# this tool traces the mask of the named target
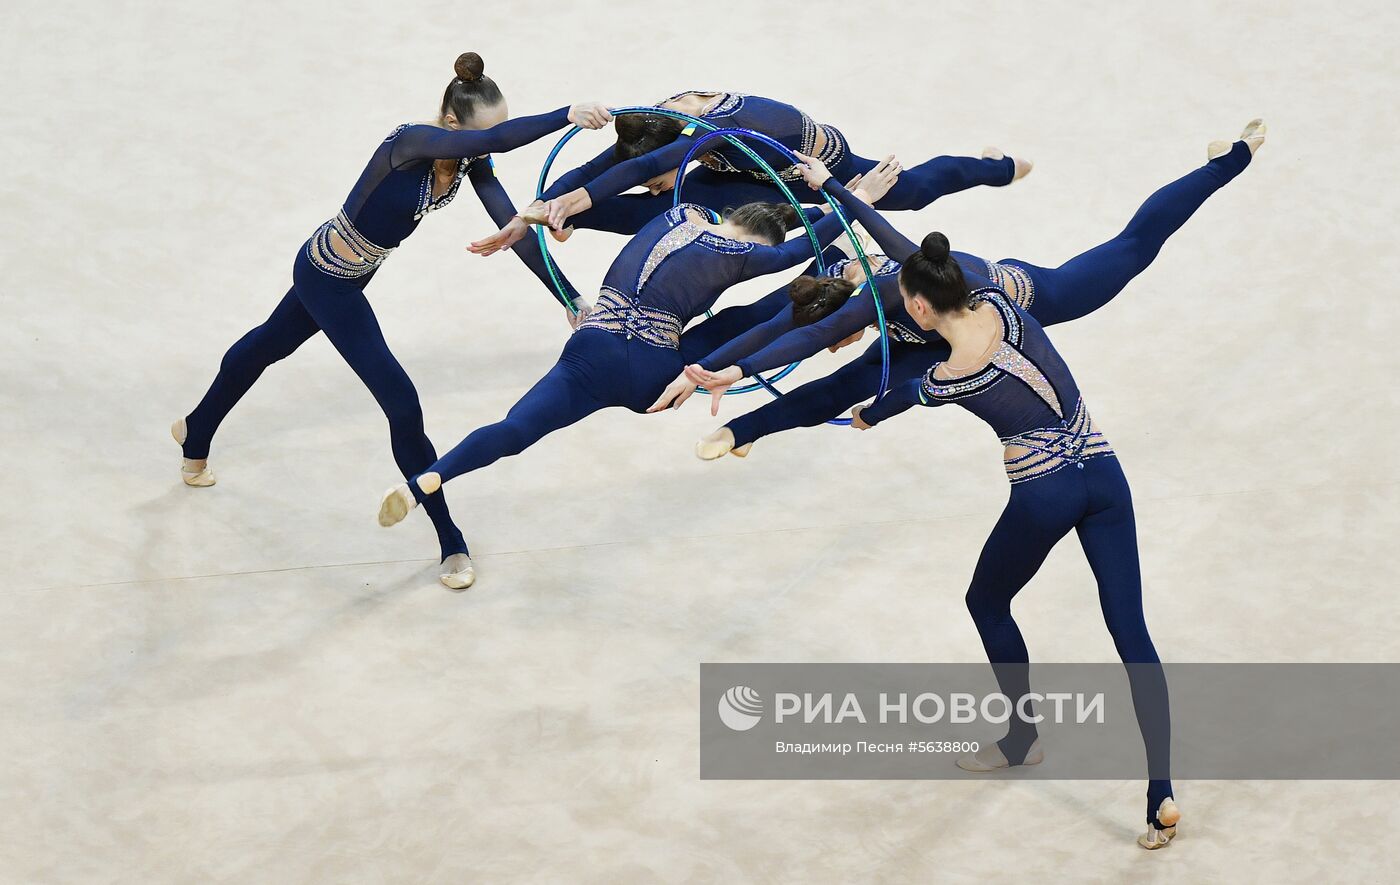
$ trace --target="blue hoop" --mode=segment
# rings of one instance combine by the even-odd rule
[[[739,142],[738,138],[755,140],[782,154],[795,164],[803,162],[788,147],[763,133],[743,128],[713,129],[695,141],[681,163],[675,180],[673,205],[680,205],[682,187],[687,168],[706,143],[722,137],[731,143],[744,148],[746,154],[758,164],[795,208],[811,239],[819,271],[823,276],[827,271],[821,257],[822,249],[800,203],[787,185],[769,164]],[[877,401],[887,393],[890,361],[887,328],[882,302],[874,274],[863,248],[838,201],[827,192],[821,191],[853,246],[866,278],[876,310],[880,334],[882,358],[882,378],[876,397]],[[788,366],[770,379],[765,379],[760,375],[755,376],[756,385],[748,385],[742,390],[729,389],[725,394],[749,391],[760,385],[776,397],[783,395],[772,384],[796,369],[801,360]],[[836,418],[826,423],[844,425],[852,423],[850,418]]]
[[[757,140],[791,159],[794,164],[801,162],[786,146],[761,133],[745,129],[721,129],[702,119],[664,108],[645,106],[631,106],[612,110],[613,115],[648,114],[676,119],[708,131],[692,145],[679,168],[675,184],[673,205],[679,205],[685,170],[703,144],[721,137],[741,151],[765,172],[796,210],[811,242],[819,272],[825,274],[826,268],[821,255],[822,249],[812,224],[803,211],[804,207],[773,168],[739,139],[744,138]],[[860,261],[875,304],[880,333],[883,366],[880,386],[876,396],[877,401],[887,393],[890,363],[887,325],[877,284],[866,254],[838,202],[829,194],[823,192],[828,204],[836,214]],[[545,225],[536,225],[536,238],[558,300],[570,311],[578,313],[558,276],[557,265],[549,251]],[[798,360],[769,377],[755,376],[754,383],[729,389],[725,395],[735,395],[765,389],[777,398],[783,394],[772,384],[789,374],[801,364]],[[582,128],[576,125],[560,138],[547,157],[538,179],[536,197],[542,200],[549,172],[562,149]],[[849,425],[851,419],[838,418],[827,423]]]

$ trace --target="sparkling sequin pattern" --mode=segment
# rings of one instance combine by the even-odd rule
[[[815,154],[819,131],[826,135],[826,143],[818,157],[829,167],[843,160],[848,149],[844,135],[835,127],[827,124],[817,124],[808,114],[800,111],[802,129],[799,152],[809,155]],[[719,148],[699,158],[701,164],[714,171],[745,174],[766,182],[770,180],[768,174],[761,169],[739,168]],[[731,116],[741,110],[746,96],[735,93],[713,93],[722,96],[718,104],[704,114],[703,118]],[[775,170],[782,181],[791,182],[801,180],[801,175],[796,164]],[[706,92],[686,92],[665,100],[670,101],[685,95],[711,95]]]
[[[313,266],[325,273],[347,279],[359,278],[371,272],[381,265],[393,249],[381,247],[371,241],[358,231],[342,210],[337,216],[320,226],[306,243],[306,253]],[[355,256],[357,260],[348,260],[335,249],[331,237],[333,231]]]
[[[738,111],[743,105],[745,94],[708,90],[691,90],[673,95],[657,103],[661,105],[689,95],[720,100],[716,104],[700,116],[704,118],[715,116],[728,116]]]
[[[1018,451],[1005,457],[1004,462],[1010,482],[1014,484],[1037,478],[1094,457],[1113,456],[1114,452],[1104,435],[1096,429],[1081,398],[1072,417],[1058,427],[1042,428],[1002,439],[1003,444],[1009,448],[1015,447]]]
[[[988,277],[997,286],[1007,293],[1013,302],[1024,309],[1029,309],[1035,298],[1035,286],[1030,274],[1023,268],[1012,264],[987,261]]]
[[[623,335],[629,340],[634,338],[653,346],[678,349],[683,325],[681,318],[664,311],[640,304],[637,299],[615,289],[603,287],[596,304],[585,320],[579,324],[579,329],[592,328]]]
[[[696,204],[683,204],[667,211],[666,218],[673,228],[656,242],[639,272],[636,291],[640,294],[656,269],[668,258],[682,248],[696,242],[712,251],[724,254],[742,254],[752,251],[754,244],[723,237],[706,230],[691,220],[688,214],[688,210],[698,210],[713,218],[713,214]]]
[[[635,289],[640,293],[656,269],[675,252],[699,238],[704,232],[700,227],[687,219],[677,223],[673,221],[674,227],[658,240],[648,255],[640,271]],[[681,211],[684,219],[684,207],[678,207]]]
[[[1003,343],[992,356],[991,363],[998,368],[1018,378],[1033,390],[1058,415],[1063,416],[1063,412],[1057,393],[1046,376],[1036,364],[1008,343]]]
[[[1002,325],[1002,342],[984,367],[970,374],[951,379],[938,378],[934,374],[941,363],[934,364],[925,375],[920,390],[921,400],[954,400],[977,394],[997,383],[1009,374],[1023,378],[1044,399],[1043,390],[1048,390],[1051,399],[1046,399],[1058,416],[1061,412],[1054,391],[1042,372],[1017,349],[1023,338],[1024,330],[1019,315],[1007,301],[1007,297],[1000,289],[984,287],[973,292],[969,300],[974,306],[983,302],[995,309]],[[1043,384],[1039,389],[1030,383],[1037,375]]]
[[[902,269],[900,264],[887,256],[879,254],[867,254],[874,276],[887,276],[898,272]],[[833,263],[828,269],[828,275],[834,277],[843,277],[847,268],[854,264],[859,266],[859,258],[852,257],[841,259]]]
[[[928,343],[926,338],[908,329],[900,323],[887,320],[886,325],[887,332],[892,340],[902,343],[915,344],[924,344]]]
[[[414,221],[421,220],[425,215],[449,204],[455,196],[463,179],[473,164],[482,157],[460,158],[452,183],[440,197],[434,198],[432,193],[436,175],[435,164],[430,164],[424,179],[420,186],[420,191],[417,209],[414,215]]]
[[[848,146],[842,133],[833,126],[817,123],[808,115],[800,111],[802,122],[802,134],[800,142],[800,152],[809,155],[814,155],[819,130],[827,135],[827,143],[819,157],[826,165],[831,166],[841,161],[845,156]],[[742,109],[746,96],[742,94],[716,91],[692,90],[671,96],[657,104],[662,104],[688,95],[716,97],[720,100],[700,117],[705,119],[732,116]],[[718,149],[698,158],[701,164],[715,171],[747,174],[765,182],[769,181],[767,174],[760,169],[746,169],[737,167]],[[794,165],[777,170],[779,178],[786,182],[799,181],[802,175]]]
[[[1006,377],[992,365],[973,375],[955,379],[943,379],[935,377],[934,372],[942,363],[935,363],[925,374],[921,387],[921,398],[927,403],[928,399],[943,400],[954,400],[977,394],[989,388]]]

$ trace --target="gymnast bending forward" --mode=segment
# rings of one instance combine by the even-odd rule
[[[562,241],[573,227],[633,234],[672,205],[669,197],[681,162],[703,131],[685,122],[657,114],[628,114],[616,118],[617,142],[590,161],[562,176],[518,217],[491,236],[472,244],[472,250],[485,255],[519,241],[528,231],[526,220],[548,223]],[[841,182],[869,172],[878,162],[854,154],[840,129],[817,122],[796,107],[774,99],[728,92],[688,91],[658,102],[657,107],[699,118],[719,128],[745,128],[764,134],[793,151],[820,157]],[[981,158],[940,156],[903,171],[896,185],[876,205],[882,210],[921,209],[940,197],[980,185],[1003,186],[1031,172],[1030,161],[1005,157],[999,150],[989,147]],[[703,167],[686,175],[685,192],[688,201],[716,210],[749,202],[781,200],[781,192],[749,156],[727,142],[718,142],[699,159]],[[804,185],[796,166],[785,156],[766,145],[750,141],[747,146],[771,165],[802,203],[822,203],[825,198]],[[648,194],[624,193],[640,184]]]
[[[971,289],[943,234],[934,232],[906,259],[899,281],[906,308],[922,329],[940,333],[949,351],[922,376],[904,382],[877,403],[852,409],[853,427],[866,430],[916,404],[934,406],[955,402],[987,422],[999,436],[1012,492],[979,558],[966,600],[1003,694],[1018,704],[1030,693],[1028,650],[1010,609],[1012,599],[1032,578],[1054,545],[1074,528],[1096,579],[1103,616],[1128,676],[1148,763],[1147,832],[1137,838],[1142,847],[1155,850],[1171,843],[1180,817],[1170,781],[1170,718],[1167,684],[1145,623],[1133,507],[1127,482],[1109,443],[1089,415],[1073,376],[1036,319],[998,288]],[[1000,742],[957,760],[960,767],[977,772],[1043,760],[1035,725],[1017,716]],[[1255,120],[1235,144],[1214,143],[1209,150],[1210,162],[1226,177],[1244,167],[1264,138],[1264,126]],[[838,187],[831,188],[854,215],[868,215]],[[815,179],[820,177],[820,164],[813,163]]]
[[[1118,235],[1054,268],[1044,268],[1015,258],[992,262],[964,252],[950,252],[971,288],[997,286],[1044,327],[1083,317],[1108,303],[1153,262],[1166,242],[1213,194],[1246,168],[1252,156],[1251,146],[1219,142],[1212,145],[1207,164],[1152,193]],[[789,313],[781,312],[693,364],[671,384],[654,408],[683,402],[699,384],[717,395],[739,380],[810,356],[824,348],[834,349],[855,343],[876,318],[876,307],[867,287],[834,313],[812,325],[796,329]],[[697,455],[706,460],[730,453],[743,457],[761,437],[802,426],[819,426],[869,397],[878,389],[884,362],[878,340],[860,356],[829,375],[800,386],[753,411],[733,419],[697,443]],[[878,214],[861,205],[851,211],[888,257],[875,270],[890,337],[890,382],[892,386],[922,375],[934,361],[947,360],[948,344],[937,332],[922,326],[910,310],[921,306],[900,296],[899,279],[900,263],[919,249]],[[847,261],[836,266],[850,281],[864,282],[860,264]],[[1257,145],[1254,121],[1242,137],[1251,145]]]
[[[477,429],[420,474],[386,492],[378,512],[381,526],[394,525],[418,504],[438,501],[442,483],[524,450],[552,431],[567,427],[604,408],[621,407],[643,413],[685,363],[775,312],[768,297],[752,306],[728,309],[682,333],[686,324],[709,309],[726,289],[748,279],[788,269],[814,254],[811,239],[802,234],[784,242],[788,230],[797,223],[797,211],[787,204],[753,203],[742,206],[722,218],[697,205],[683,203],[653,221],[627,243],[607,273],[597,303],[587,310],[553,368],[511,408],[503,421]],[[876,171],[862,179],[853,199],[876,200],[892,182],[893,172],[881,183]],[[829,244],[842,230],[840,219],[828,213],[813,225],[820,247]],[[804,310],[831,310],[835,303],[805,305]],[[817,208],[808,208],[809,217],[824,214]]]
[[[401,124],[377,147],[339,213],[316,231],[297,254],[292,269],[293,285],[266,321],[243,336],[227,351],[212,385],[195,409],[172,426],[172,434],[183,449],[182,477],[188,486],[206,487],[216,482],[207,461],[211,441],[222,420],[271,364],[285,358],[320,330],[370,391],[388,419],[394,459],[407,478],[436,461],[436,452],[426,435],[418,395],[406,372],[390,351],[363,291],[389,253],[414,231],[422,218],[452,201],[464,176],[469,178],[488,211],[500,223],[514,215],[514,208],[494,175],[489,154],[511,150],[573,123],[595,130],[612,119],[603,104],[587,103],[509,122],[505,100],[475,52],[457,58],[454,78],[447,86],[435,124]],[[440,543],[442,583],[454,589],[468,587],[474,578],[465,541],[440,496],[427,506]],[[549,274],[534,242],[518,250],[523,261],[547,285]]]

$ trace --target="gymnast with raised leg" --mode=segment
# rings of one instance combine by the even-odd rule
[[[737,333],[745,322],[759,321],[752,313],[725,311],[683,333],[686,324],[709,309],[725,290],[745,280],[788,269],[813,256],[813,238],[803,235],[784,241],[788,230],[798,223],[797,212],[790,204],[749,203],[721,217],[695,204],[682,203],[648,224],[625,246],[606,274],[599,298],[567,342],[555,366],[514,405],[502,421],[478,429],[418,475],[384,493],[379,512],[380,525],[393,526],[418,504],[439,501],[441,485],[459,475],[488,466],[503,457],[518,454],[551,432],[567,427],[604,408],[622,407],[642,413],[686,363]],[[843,231],[841,219],[831,212],[812,225],[818,248],[826,246]],[[883,183],[874,171],[861,182],[854,199],[876,200],[893,181],[892,171]],[[807,208],[808,216],[824,215],[820,209]]]
[[[966,600],[1003,694],[1017,702],[1029,694],[1029,652],[1011,612],[1012,599],[1033,577],[1054,545],[1074,528],[1096,579],[1103,616],[1128,676],[1148,763],[1147,830],[1137,841],[1148,850],[1167,846],[1175,836],[1180,818],[1170,779],[1170,715],[1166,680],[1145,623],[1133,508],[1128,484],[1108,441],[1090,418],[1074,378],[1036,319],[998,288],[971,289],[943,233],[928,234],[917,251],[905,257],[899,281],[908,314],[925,330],[937,332],[948,345],[947,355],[920,377],[909,379],[872,404],[852,409],[852,426],[865,430],[918,404],[934,406],[955,402],[987,422],[999,436],[1011,488],[1008,503],[982,550]],[[1244,170],[1264,139],[1265,127],[1257,120],[1248,124],[1239,141],[1211,143],[1207,164],[1153,197],[1180,206],[1178,225],[1205,196]],[[960,767],[976,772],[1039,762],[1044,758],[1034,724],[1013,716],[1007,735],[995,744],[957,760]],[[870,228],[877,220],[841,187],[825,182],[847,208]],[[814,183],[824,176],[820,164],[812,161],[810,174]],[[1115,272],[1105,254],[1101,273]],[[1160,242],[1141,246],[1154,252]]]
[[[464,53],[455,61],[455,76],[444,92],[436,123],[403,125],[393,130],[376,149],[338,214],[316,231],[297,254],[292,269],[293,285],[266,321],[243,336],[226,352],[213,384],[193,411],[172,425],[172,434],[183,449],[182,477],[187,486],[206,487],[216,482],[207,461],[211,441],[222,420],[271,364],[286,357],[319,331],[328,339],[370,391],[388,419],[394,459],[406,478],[434,463],[437,454],[426,435],[418,395],[406,372],[390,351],[363,291],[389,253],[414,231],[422,218],[452,201],[463,178],[468,178],[491,216],[502,224],[515,214],[513,206],[494,174],[489,154],[515,149],[571,124],[598,129],[612,120],[606,106],[595,103],[580,104],[535,116],[509,120],[506,102],[476,53]],[[440,496],[427,506],[440,542],[442,583],[454,589],[467,587],[474,579],[467,546]],[[548,286],[550,277],[537,247],[532,242],[517,250],[523,261]]]
[[[528,232],[528,223],[547,223],[562,241],[574,227],[632,234],[669,208],[678,168],[695,140],[706,134],[691,123],[658,114],[630,114],[617,117],[617,143],[591,160],[558,178],[537,200],[497,233],[471,245],[472,251],[487,255],[521,240]],[[790,104],[764,97],[727,92],[688,91],[659,102],[656,107],[700,119],[719,128],[745,128],[769,136],[795,152],[820,157],[841,182],[872,170],[878,163],[852,153],[845,135],[833,125],[821,124]],[[1033,165],[1027,160],[1007,157],[995,148],[988,148],[980,158],[940,156],[903,171],[897,184],[877,203],[881,210],[921,209],[940,197],[980,185],[1003,186],[1028,175]],[[750,202],[782,199],[775,185],[750,157],[725,142],[698,158],[704,167],[686,175],[687,200],[715,210]],[[754,151],[774,168],[802,203],[822,203],[821,195],[803,186],[802,178],[789,159],[767,145],[755,145]],[[648,194],[625,194],[638,185],[647,187]]]
[[[1009,258],[995,263],[963,252],[950,253],[972,289],[994,284],[1044,327],[1083,317],[1108,303],[1153,262],[1165,243],[1210,197],[1243,169],[1249,158],[1247,154],[1214,156],[1207,164],[1151,194],[1117,236],[1052,269]],[[822,349],[853,344],[876,318],[875,305],[867,288],[820,322],[795,330],[788,314],[780,313],[690,366],[668,388],[655,407],[683,403],[699,383],[717,395],[742,378],[808,357]],[[761,437],[799,427],[817,426],[840,415],[878,390],[883,362],[878,340],[857,358],[824,378],[813,380],[748,413],[735,418],[697,443],[696,454],[703,459],[746,454]],[[936,331],[923,326],[908,308],[920,306],[901,297],[898,283],[900,262],[919,249],[878,214],[861,208],[852,212],[886,254],[901,260],[889,260],[877,280],[890,335],[890,386],[921,376],[933,362],[947,359],[948,345]],[[861,279],[859,266],[844,269],[849,279]]]

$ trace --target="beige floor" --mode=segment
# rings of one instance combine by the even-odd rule
[[[981,652],[960,598],[977,551],[1006,494],[993,439],[966,414],[917,414],[867,435],[822,428],[763,441],[748,462],[698,463],[689,445],[714,423],[699,406],[666,417],[602,414],[448,490],[480,563],[479,587],[459,597],[436,588],[426,519],[384,532],[373,523],[378,494],[395,477],[381,416],[322,339],[274,369],[229,420],[213,452],[222,482],[209,492],[181,488],[166,424],[196,402],[225,348],[285,292],[293,250],[337,206],[375,142],[396,123],[430,115],[458,51],[479,50],[519,114],[588,98],[638,104],[684,88],[721,87],[785,98],[844,128],[862,154],[897,151],[906,162],[995,144],[1036,158],[1036,174],[1011,190],[964,193],[898,222],[913,235],[936,225],[967,251],[1053,264],[1113,234],[1147,193],[1201,161],[1205,144],[1264,114],[1272,137],[1256,165],[1210,202],[1117,303],[1054,334],[1135,484],[1151,626],[1165,657],[1177,661],[1377,661],[1397,659],[1396,352],[1396,10],[1390,3],[796,4],[517,3],[107,4],[89,0],[8,8],[0,44],[5,96],[0,146],[0,442],[5,460],[0,616],[0,882],[1023,881],[1032,868],[1052,881],[1391,881],[1395,784],[1180,782],[1184,837],[1153,856],[1132,845],[1140,810],[1139,783],[735,783],[698,781],[696,686],[700,661],[978,660]],[[420,388],[432,434],[442,447],[500,414],[550,364],[566,333],[560,312],[513,258],[473,259],[460,248],[491,225],[469,195],[427,223],[377,278],[371,294],[388,336]],[[1035,655],[1042,660],[1112,660],[1086,564],[1066,543],[1018,604]],[[557,254],[580,285],[596,285],[621,240],[584,233]],[[498,162],[513,194],[529,194],[549,139]],[[568,154],[578,160],[606,142],[592,134]]]

